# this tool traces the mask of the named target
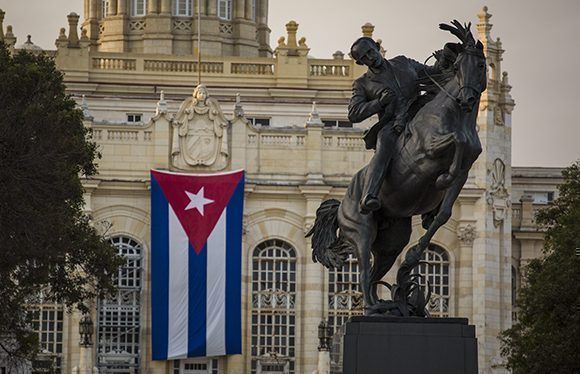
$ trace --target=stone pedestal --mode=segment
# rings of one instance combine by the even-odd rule
[[[353,317],[346,324],[346,329],[344,338],[343,365],[343,374],[364,374],[381,373],[414,374],[419,373],[442,374],[477,374],[478,369],[477,358],[477,341],[475,337],[475,327],[468,324],[468,320],[464,318],[428,318],[364,317]]]

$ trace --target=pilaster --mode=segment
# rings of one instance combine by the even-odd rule
[[[164,169],[168,170],[170,167],[170,157],[172,129],[172,120],[167,110],[166,103],[164,106],[164,95],[162,92],[157,106],[156,115],[152,118],[150,123],[153,140],[153,164],[152,168]]]
[[[481,96],[477,121],[478,131],[483,151],[474,165],[472,171],[477,186],[485,189],[485,196],[475,204],[478,219],[474,226],[478,234],[473,246],[473,320],[477,330],[479,350],[479,368],[492,367],[492,373],[502,373],[507,372],[500,355],[500,343],[497,337],[500,332],[511,327],[511,141],[511,117],[506,116],[503,106],[508,98],[502,97],[501,74],[502,49],[499,39],[495,41],[491,38],[490,32],[492,25],[488,22],[491,17],[485,6],[478,15],[479,21],[477,25],[478,37],[483,44],[488,66],[488,76],[487,89]],[[514,104],[509,97],[510,112]]]
[[[306,373],[310,373],[317,369],[318,361],[318,326],[321,320],[326,319],[324,312],[325,303],[326,299],[324,293],[325,272],[321,269],[320,264],[311,261],[309,253],[311,246],[311,238],[306,238],[307,257],[304,266],[304,280],[302,314],[301,317],[302,335],[301,344],[296,347],[301,350],[302,361],[301,372]],[[313,225],[316,215],[316,210],[332,190],[330,186],[319,186],[305,185],[300,187],[300,191],[306,200],[306,211],[304,217],[304,232],[306,233]]]
[[[306,140],[306,158],[307,162],[306,171],[307,184],[324,184],[322,165],[322,135],[323,123],[319,116],[316,106],[316,102],[313,102],[312,109],[308,120],[307,121],[305,126],[308,130]]]

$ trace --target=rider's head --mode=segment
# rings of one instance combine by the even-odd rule
[[[381,65],[383,58],[380,52],[380,47],[372,38],[366,37],[361,37],[354,42],[351,47],[350,54],[357,64],[361,65],[365,65],[369,67],[377,67]]]

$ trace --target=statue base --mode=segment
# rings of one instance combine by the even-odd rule
[[[410,373],[451,374],[478,374],[477,340],[475,334],[475,326],[468,324],[467,318],[437,318],[360,316],[350,318],[346,325],[343,349],[343,374],[395,373],[400,374]]]

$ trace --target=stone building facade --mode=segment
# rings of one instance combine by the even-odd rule
[[[88,356],[101,373],[310,373],[317,368],[317,325],[325,319],[336,329],[351,315],[362,313],[356,260],[352,259],[343,269],[328,271],[310,260],[310,242],[304,235],[312,225],[318,205],[328,198],[342,199],[351,176],[371,158],[371,152],[365,150],[361,135],[373,120],[352,126],[345,115],[353,80],[365,71],[338,51],[329,59],[311,59],[305,37],[298,39],[298,23],[287,23],[287,35],[278,39],[275,49],[270,49],[267,19],[268,0],[218,0],[201,2],[201,64],[196,62],[198,21],[196,1],[166,0],[86,0],[83,24],[75,13],[68,16],[69,30],[62,29],[56,42],[55,61],[64,74],[68,92],[77,99],[104,157],[99,162],[99,176],[84,181],[86,211],[128,260],[118,274],[119,294],[110,300],[94,300],[95,342]],[[491,37],[490,15],[485,7],[478,15],[477,32],[488,60],[488,89],[482,96],[477,123],[483,149],[454,207],[452,219],[436,233],[421,270],[434,288],[429,307],[433,316],[468,317],[477,330],[480,373],[505,373],[497,337],[518,316],[513,290],[519,286],[524,264],[539,253],[544,236],[533,220],[534,211],[551,200],[560,181],[559,169],[511,167],[511,114],[514,107],[507,73],[501,70],[502,42]],[[203,173],[244,169],[246,174],[243,250],[242,291],[243,354],[237,356],[152,362],[150,331],[150,169]],[[64,373],[75,372],[84,353],[79,349],[79,313],[65,313],[63,306],[47,303],[36,306],[37,324],[45,355]],[[181,132],[180,107],[198,96],[200,83],[207,87],[203,108],[224,113],[220,133],[187,128]],[[205,149],[194,154],[183,141],[188,135],[203,140]],[[423,232],[419,220],[414,219],[410,249]],[[210,122],[206,109],[193,114],[203,129]],[[14,50],[16,41],[10,28],[1,36]],[[363,25],[363,34],[372,37],[373,25]],[[393,281],[394,270],[385,279]]]

